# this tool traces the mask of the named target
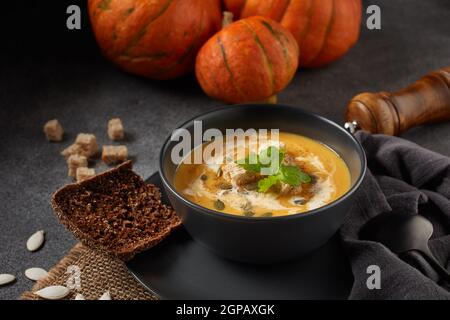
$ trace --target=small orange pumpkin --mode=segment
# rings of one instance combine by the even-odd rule
[[[155,79],[171,79],[185,74],[193,69],[197,52],[207,39],[220,29],[222,16],[220,0],[156,0],[152,1],[144,0],[88,0],[88,6],[91,23],[98,43],[105,56],[123,69],[131,73]]]
[[[309,67],[319,67],[335,61],[344,55],[357,41],[359,36],[362,13],[362,5],[361,0],[239,0],[224,0],[225,7],[234,14],[235,18],[244,18],[257,15],[266,16],[278,22],[293,34],[298,43],[301,54],[300,66]]]
[[[206,42],[199,52],[196,61],[196,76],[203,90],[211,97],[230,103],[239,103],[266,100],[285,88],[293,78],[298,66],[299,51],[296,41],[290,33],[275,21],[264,17],[257,16],[239,20],[225,27]]]

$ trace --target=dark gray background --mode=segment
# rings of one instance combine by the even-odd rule
[[[198,114],[215,108],[222,103],[208,98],[202,93],[193,75],[175,81],[157,82],[128,75],[116,69],[101,57],[93,40],[84,12],[82,31],[68,31],[65,27],[65,8],[76,1],[28,1],[3,9],[0,25],[0,142],[0,273],[13,273],[19,278],[15,284],[0,288],[0,299],[16,299],[23,291],[31,288],[32,282],[23,277],[23,271],[29,267],[51,268],[74,245],[75,240],[56,219],[49,204],[50,194],[69,181],[65,161],[59,154],[62,149],[71,143],[78,132],[91,132],[97,135],[100,144],[107,143],[106,130],[107,119],[121,116],[127,132],[127,145],[134,160],[136,171],[145,178],[156,170],[158,153],[164,138],[180,123]],[[346,105],[352,96],[364,91],[397,90],[430,71],[450,64],[450,0],[381,0],[364,2],[364,10],[370,3],[380,4],[382,11],[382,31],[369,31],[363,26],[360,42],[343,59],[323,69],[311,70],[299,70],[294,80],[284,92],[279,95],[279,102],[298,106],[325,116],[342,124]],[[412,129],[404,137],[430,149],[450,156],[450,123]],[[63,143],[48,143],[42,131],[43,123],[52,118],[59,118],[67,134]],[[39,252],[29,253],[25,246],[28,236],[40,229],[46,230],[46,243]],[[105,169],[100,165],[96,165],[99,171]],[[84,1],[78,1],[85,10]]]

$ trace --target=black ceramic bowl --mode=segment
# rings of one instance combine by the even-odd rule
[[[325,206],[305,213],[276,217],[256,218],[233,215],[208,209],[186,199],[175,190],[173,182],[177,166],[171,159],[171,151],[177,143],[168,138],[160,153],[160,174],[170,202],[182,220],[184,226],[193,238],[219,255],[237,261],[253,263],[273,263],[303,255],[325,244],[340,227],[351,204],[355,192],[360,185],[366,170],[366,160],[364,152],[358,141],[340,126],[318,115],[294,107],[278,105],[251,104],[247,105],[230,106],[203,114],[179,126],[188,130],[193,138],[194,120],[202,120],[203,131],[209,128],[216,128],[221,130],[242,128],[269,129],[278,129],[282,132],[288,132],[303,135],[319,141],[334,149],[345,161],[351,173],[351,188],[344,196]]]

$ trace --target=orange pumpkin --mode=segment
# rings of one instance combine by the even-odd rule
[[[289,32],[271,19],[257,16],[237,21],[225,27],[206,42],[199,52],[196,61],[196,76],[202,88],[209,96],[226,102],[235,103],[261,101],[271,97],[285,88],[293,77],[298,66],[299,51],[295,40]]]
[[[91,23],[98,43],[104,55],[125,71],[155,79],[171,79],[185,74],[193,69],[197,52],[204,43],[208,39],[221,28],[221,0],[156,0],[152,1],[142,0],[88,0],[88,6]]]
[[[319,67],[335,61],[344,55],[357,41],[359,36],[362,13],[362,5],[361,0],[239,0],[224,0],[225,7],[234,14],[235,18],[244,18],[257,15],[268,17],[279,22],[293,34],[299,45],[301,54],[300,66],[309,67]]]

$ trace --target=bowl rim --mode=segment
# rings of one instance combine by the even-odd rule
[[[287,109],[307,114],[327,123],[338,130],[342,132],[354,142],[359,149],[361,156],[362,168],[356,181],[352,187],[345,193],[337,199],[321,207],[311,210],[287,215],[267,217],[252,217],[242,216],[210,209],[197,204],[182,196],[168,180],[163,171],[163,159],[171,139],[171,133],[165,140],[161,148],[159,156],[159,166],[158,171],[164,186],[168,187],[172,193],[180,200],[193,209],[209,215],[218,216],[225,218],[250,222],[279,221],[295,219],[316,215],[333,207],[343,202],[352,195],[353,195],[360,186],[366,174],[367,168],[367,158],[364,149],[359,141],[350,133],[341,126],[325,117],[313,112],[302,109],[304,108],[281,104],[276,104],[276,108],[280,108]],[[223,106],[197,115],[177,126],[176,129],[185,127],[199,118],[215,113],[219,113],[223,111],[236,108],[261,107],[269,105],[264,103],[250,103],[246,104],[236,104],[227,106]]]

